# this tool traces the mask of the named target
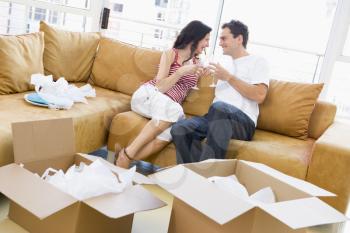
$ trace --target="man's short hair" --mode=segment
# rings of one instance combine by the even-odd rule
[[[231,21],[222,25],[222,29],[226,28],[230,28],[229,29],[233,35],[234,39],[235,38],[240,35],[242,35],[243,39],[243,43],[242,43],[245,49],[246,48],[248,40],[249,33],[248,28],[246,25],[241,22],[237,20],[231,20]]]

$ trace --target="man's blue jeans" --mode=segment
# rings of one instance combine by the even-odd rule
[[[180,120],[172,126],[171,132],[176,149],[177,163],[185,163],[196,162],[212,158],[224,159],[230,139],[246,140],[247,141],[251,140],[255,131],[255,124],[248,116],[239,109],[232,105],[221,102],[216,102],[211,105],[207,114],[200,117],[194,117],[190,119]],[[207,138],[206,142],[201,143],[204,138]]]

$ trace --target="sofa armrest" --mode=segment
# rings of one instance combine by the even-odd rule
[[[350,135],[350,125],[338,122],[334,122],[323,134],[316,142],[315,146],[309,166],[307,177],[307,181],[308,181],[338,195],[335,197],[330,197],[320,198],[343,213],[345,213],[347,208],[350,197],[350,145],[349,141]]]
[[[120,113],[114,116],[112,120],[111,125],[109,131],[107,147],[109,151],[115,151],[115,143],[119,144],[119,146],[124,147],[131,143],[143,128],[149,120],[132,111]]]

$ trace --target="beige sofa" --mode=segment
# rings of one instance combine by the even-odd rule
[[[350,173],[346,170],[350,169],[350,147],[345,143],[345,139],[336,133],[341,128],[349,134],[350,127],[338,122],[333,123],[336,111],[336,106],[326,102],[316,100],[322,88],[323,84],[306,84],[286,82],[271,80],[269,92],[265,101],[260,107],[260,113],[256,132],[252,141],[248,142],[236,140],[231,140],[227,154],[227,158],[235,158],[264,163],[289,175],[306,180],[338,194],[338,198],[325,198],[326,201],[342,212],[346,210],[350,192]],[[108,141],[108,150],[113,151],[116,143],[124,147],[132,141],[149,120],[131,111],[118,114],[113,118],[110,129]],[[211,80],[208,76],[200,80],[200,90],[191,92],[183,104],[185,112],[189,117],[196,115],[202,115],[206,113],[214,97],[214,90],[210,86]],[[176,161],[175,145],[171,143],[162,150],[146,160],[150,162],[162,166],[174,165]],[[340,144],[336,140],[341,140]],[[132,71],[128,69],[127,73]]]
[[[104,38],[95,33],[75,33],[56,30],[41,22],[41,33],[12,37],[0,37],[0,110],[0,166],[13,162],[11,122],[70,117],[74,120],[76,148],[78,152],[89,152],[95,150],[108,143],[109,150],[113,151],[115,142],[124,146],[131,141],[148,120],[130,112],[130,99],[133,92],[144,82],[151,79],[156,75],[161,52],[140,48]],[[341,133],[348,135],[350,131],[345,125],[333,122],[336,109],[334,105],[316,100],[322,85],[305,85],[272,81],[267,101],[262,106],[256,134],[251,142],[232,140],[226,156],[261,162],[298,178],[306,179],[339,195],[339,197],[325,200],[344,213],[349,197],[349,183],[350,149]],[[90,82],[96,90],[97,97],[88,99],[89,104],[76,104],[69,110],[52,110],[32,105],[24,101],[23,97],[27,93],[33,91],[33,87],[29,84],[30,75],[34,73],[52,74],[56,79],[63,76],[69,81],[79,86]],[[193,91],[184,101],[184,109],[188,116],[205,114],[213,98],[213,89],[209,87],[210,77],[201,78],[199,91]],[[175,150],[173,144],[169,144],[165,149],[148,160],[162,166],[175,164]]]

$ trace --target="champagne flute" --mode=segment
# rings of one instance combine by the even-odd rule
[[[212,83],[208,86],[211,87],[216,87],[214,72],[215,73],[214,67],[209,64],[212,63],[217,63],[217,60],[215,56],[213,55],[215,54],[209,54],[207,60],[208,58],[208,63],[207,68],[211,69],[210,70],[210,75],[212,79]]]
[[[205,68],[209,65],[209,61],[206,55],[205,49],[204,51],[204,55],[200,54],[199,65],[203,67],[204,68]],[[199,90],[198,83],[198,79],[196,84],[196,85],[192,87],[192,89],[197,90]],[[200,77],[197,78],[199,79]]]

